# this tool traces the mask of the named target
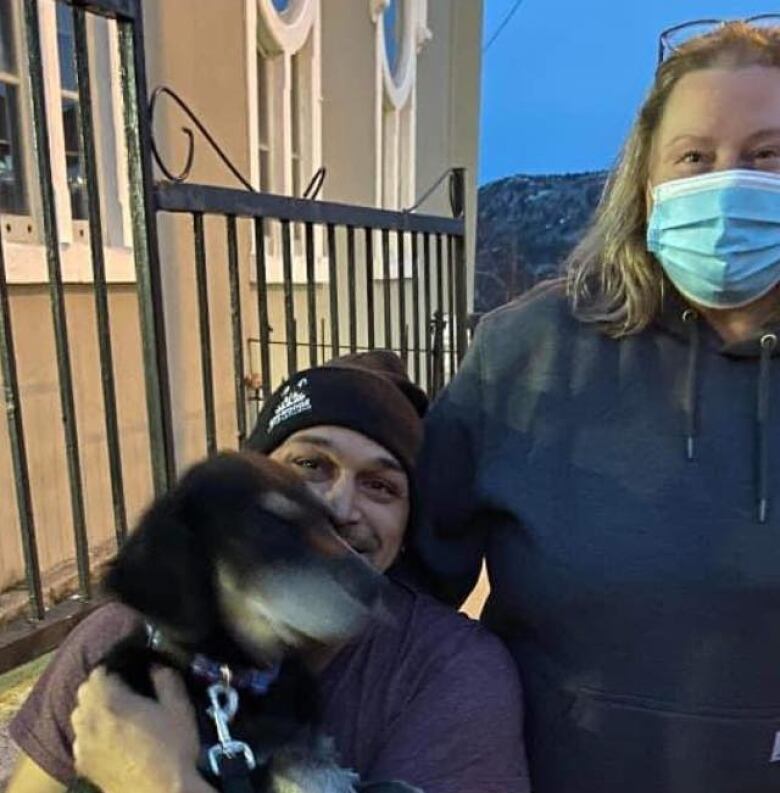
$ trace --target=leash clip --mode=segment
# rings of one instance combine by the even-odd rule
[[[225,757],[230,759],[242,755],[248,771],[254,770],[256,763],[254,754],[249,746],[245,742],[234,740],[231,735],[228,726],[237,712],[238,706],[238,695],[235,689],[230,686],[228,682],[216,682],[206,690],[212,706],[207,709],[207,713],[212,719],[215,725],[219,742],[208,750],[208,759],[210,768],[214,775],[218,777],[222,776],[220,760]]]

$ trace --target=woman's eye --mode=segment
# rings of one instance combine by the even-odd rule
[[[704,155],[701,151],[695,150],[691,150],[686,152],[678,159],[678,163],[685,164],[694,165],[702,163],[704,160]]]
[[[769,148],[760,149],[753,153],[752,157],[756,160],[768,160],[777,159],[780,155],[780,149],[774,148],[769,147]]]

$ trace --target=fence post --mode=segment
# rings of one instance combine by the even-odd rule
[[[175,481],[175,460],[161,273],[152,177],[150,120],[148,111],[143,26],[141,0],[133,0],[135,11],[133,20],[118,20],[121,59],[125,133],[128,150],[130,201],[133,230],[133,246],[139,297],[147,405],[154,488],[158,496]]]
[[[454,218],[464,218],[464,227],[463,234],[454,236],[455,293],[456,351],[458,366],[462,361],[468,345],[467,269],[466,258],[466,236],[465,221],[466,197],[465,193],[466,179],[466,169],[462,167],[452,169],[450,184],[450,200]]]
[[[60,252],[60,247],[50,155],[48,126],[40,36],[38,0],[24,0],[25,26],[34,141],[41,193],[42,214],[51,307],[64,434],[77,567],[81,596],[87,600],[91,597],[88,538],[85,510],[72,372]]]

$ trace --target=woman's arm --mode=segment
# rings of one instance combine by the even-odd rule
[[[74,756],[77,773],[101,788],[104,793],[214,793],[213,789],[200,776],[196,767],[199,750],[199,740],[194,715],[182,681],[176,673],[169,669],[158,668],[151,672],[158,701],[135,694],[118,678],[99,667],[79,689],[77,706],[73,713],[72,720],[75,735]]]
[[[453,605],[461,605],[477,582],[485,549],[486,533],[476,502],[476,487],[482,440],[483,412],[482,356],[483,334],[479,331],[457,375],[440,396],[426,418],[424,443],[418,466],[418,478],[424,511],[411,539],[413,561],[421,565],[426,586],[439,598]]]

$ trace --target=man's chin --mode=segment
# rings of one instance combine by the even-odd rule
[[[380,553],[376,550],[361,550],[357,548],[353,548],[365,561],[373,567],[383,573],[384,571],[380,564]]]

